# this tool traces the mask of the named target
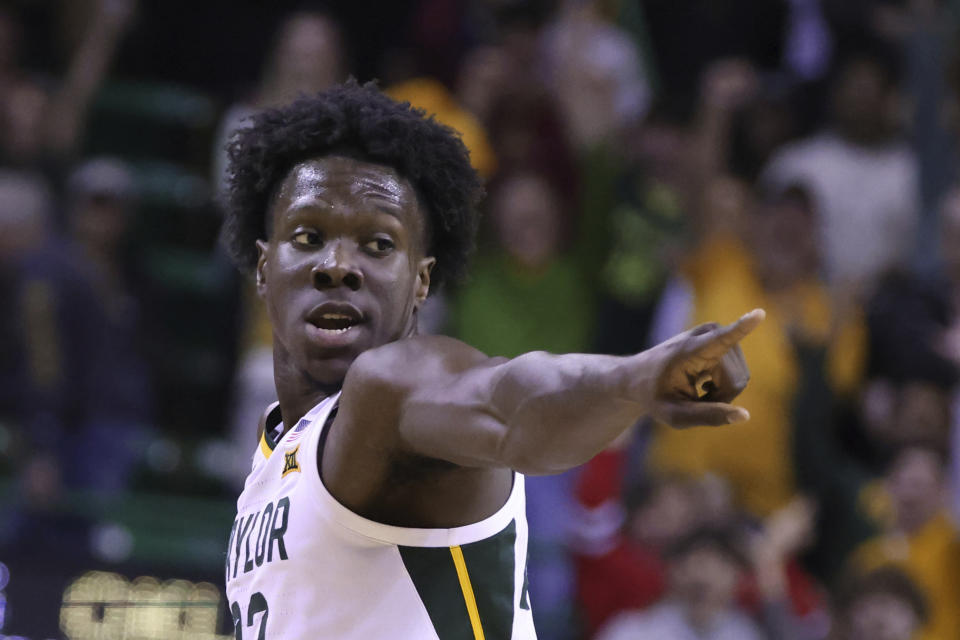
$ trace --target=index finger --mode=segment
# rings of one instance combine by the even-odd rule
[[[766,315],[763,309],[757,308],[745,314],[734,323],[693,338],[690,349],[701,357],[710,360],[719,360],[728,351],[748,335],[762,322]]]

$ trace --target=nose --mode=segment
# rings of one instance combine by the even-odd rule
[[[340,242],[328,244],[328,251],[324,252],[320,261],[312,268],[312,277],[314,286],[318,289],[327,289],[345,286],[354,291],[359,290],[363,283],[363,275],[350,251]]]

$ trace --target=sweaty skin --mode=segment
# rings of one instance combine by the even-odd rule
[[[414,527],[452,527],[479,521],[500,509],[510,493],[513,469],[528,474],[556,473],[587,461],[644,414],[681,426],[726,424],[747,419],[746,411],[728,404],[745,386],[749,376],[738,342],[763,319],[763,311],[755,310],[730,326],[702,325],[638,355],[622,357],[534,352],[513,359],[491,358],[463,343],[443,336],[415,336],[417,310],[427,298],[434,258],[428,255],[429,221],[410,182],[388,167],[343,156],[325,156],[296,164],[281,183],[269,207],[267,241],[258,241],[257,287],[273,326],[275,378],[284,425],[288,429],[318,401],[342,388],[341,402],[319,461],[324,485],[341,503],[362,516],[389,524]]]

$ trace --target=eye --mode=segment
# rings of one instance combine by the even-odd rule
[[[318,232],[307,230],[299,230],[292,237],[292,242],[297,245],[306,246],[316,246],[322,243],[322,238]]]
[[[367,251],[375,255],[385,255],[394,249],[395,246],[393,241],[389,238],[385,237],[378,237],[366,242],[363,246]]]

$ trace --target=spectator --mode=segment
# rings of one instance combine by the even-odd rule
[[[945,290],[931,282],[901,274],[886,279],[869,305],[869,376],[856,394],[845,399],[823,379],[825,348],[801,338],[793,342],[802,373],[794,405],[793,454],[799,487],[817,498],[821,508],[818,539],[807,559],[808,566],[823,579],[831,579],[851,550],[878,532],[890,510],[880,482],[890,461],[904,444],[922,440],[945,443],[951,419],[950,395],[957,377],[956,366],[938,352],[938,343],[948,324],[949,310],[944,298]]]
[[[611,450],[604,453],[589,465],[578,482],[578,497],[584,510],[576,559],[578,600],[584,615],[587,631],[591,636],[613,616],[622,611],[644,609],[660,600],[666,589],[665,551],[697,526],[702,513],[693,480],[680,476],[653,477],[629,491],[621,509],[617,505],[622,477],[616,477],[612,487],[605,469],[619,466],[610,464],[612,458],[623,460],[625,452]],[[615,487],[617,492],[612,498],[603,496]]]
[[[695,479],[681,476],[651,477],[627,492],[623,510],[617,508],[629,448],[610,448],[588,464],[578,480],[577,495],[583,509],[577,532],[579,536],[577,551],[578,597],[590,634],[622,610],[643,610],[661,598],[667,585],[666,551],[692,530],[703,527],[722,528],[737,525],[741,520],[730,501],[729,489],[720,477],[710,475]],[[818,637],[816,631],[824,626],[824,599],[813,581],[798,561],[798,554],[812,538],[814,509],[811,501],[797,498],[771,516],[749,534],[751,569],[743,575],[737,590],[738,602],[746,609],[761,616],[766,633],[777,640]]]
[[[17,15],[8,8],[0,8],[0,165],[25,167],[35,161],[42,145],[42,130],[45,125],[45,115],[49,97],[34,78],[30,77],[21,66],[20,52],[23,33]]]
[[[437,80],[427,77],[417,77],[389,87],[386,93],[396,100],[409,102],[415,107],[423,109],[429,116],[433,116],[440,122],[458,131],[470,154],[471,163],[480,176],[485,179],[492,177],[496,167],[496,160],[485,131],[475,116],[467,111],[460,105],[456,96],[450,92]]]
[[[94,296],[84,303],[90,315],[92,335],[85,337],[89,352],[85,378],[86,412],[70,467],[78,483],[102,490],[117,491],[127,487],[153,426],[153,394],[145,360],[139,302],[134,295],[126,253],[127,232],[137,202],[132,174],[123,162],[112,158],[95,158],[82,163],[70,176],[67,185],[67,215],[72,237],[77,244],[79,269],[87,275]]]
[[[813,540],[816,507],[813,502],[803,497],[797,497],[766,519],[759,530],[752,535],[750,549],[753,572],[752,576],[756,590],[757,604],[765,633],[771,640],[798,640],[802,638],[820,638],[826,621],[822,595],[798,560],[800,552]]]
[[[898,272],[886,276],[870,302],[868,309],[871,349],[870,368],[873,380],[864,396],[874,404],[866,404],[864,413],[864,426],[884,465],[889,459],[888,453],[900,447],[903,443],[923,439],[944,442],[947,438],[951,423],[950,403],[953,390],[960,377],[958,363],[950,357],[949,332],[956,314],[951,297],[953,292],[948,279],[942,277],[920,278],[913,274]]]
[[[864,574],[855,575],[839,590],[836,600],[836,620],[828,640],[913,640],[927,617],[927,606],[923,595],[913,581],[899,569],[887,566]]]
[[[66,481],[73,486],[119,492],[127,486],[151,422],[152,394],[139,344],[137,303],[132,297],[123,260],[125,232],[133,202],[132,179],[125,166],[115,160],[99,159],[87,162],[75,171],[68,182],[67,226],[76,239],[53,232],[50,218],[37,213],[31,224],[33,241],[18,251],[11,265],[12,279],[11,314],[17,320],[13,329],[21,347],[9,366],[19,392],[16,398],[19,415],[35,454],[50,455],[57,459]]]
[[[563,112],[569,136],[578,149],[585,150],[604,142],[623,131],[625,127],[641,119],[651,102],[651,91],[641,53],[628,34],[603,16],[602,2],[592,1],[585,2],[564,2],[558,17],[544,32],[544,46],[550,87]]]
[[[454,301],[453,334],[491,355],[512,356],[532,349],[561,353],[585,350],[592,331],[593,301],[581,271],[564,248],[566,232],[563,202],[553,184],[537,173],[519,172],[503,176],[491,189],[488,206],[497,245],[477,257],[469,280]],[[530,478],[527,487],[531,561],[529,570],[532,597],[537,603],[536,622],[543,635],[561,637],[571,632],[572,564],[566,552],[569,514],[573,507],[570,486],[572,474]]]
[[[941,203],[939,214],[940,227],[939,232],[938,270],[930,276],[943,290],[946,306],[950,313],[944,319],[947,324],[946,330],[941,334],[940,344],[942,353],[960,366],[960,290],[960,186],[956,186],[946,194]]]
[[[585,349],[592,331],[593,303],[584,278],[564,249],[568,228],[561,199],[553,185],[540,175],[526,171],[505,175],[492,187],[489,199],[489,213],[496,240],[493,250],[480,255],[472,269],[470,283],[459,293],[455,308],[454,334],[491,355],[513,356],[531,349],[540,349],[558,353],[573,352]]]
[[[862,375],[866,342],[863,323],[856,309],[842,309],[832,300],[818,278],[819,257],[815,231],[817,215],[814,203],[803,188],[795,187],[769,196],[742,213],[746,243],[728,233],[705,240],[690,256],[682,272],[693,289],[693,322],[730,317],[741,307],[761,306],[767,310],[767,320],[743,346],[753,374],[752,383],[737,401],[751,412],[751,421],[734,431],[685,432],[658,429],[651,445],[651,463],[658,469],[701,473],[708,470],[728,478],[740,503],[753,515],[765,516],[788,502],[796,490],[792,454],[793,404],[802,369],[792,347],[798,339],[824,346],[829,354],[820,373],[840,396],[854,392]]]
[[[689,163],[691,136],[686,114],[674,112],[671,104],[656,105],[640,125],[604,147],[597,147],[584,161],[584,212],[580,226],[580,243],[584,261],[595,279],[600,296],[600,310],[594,348],[600,352],[620,355],[639,351],[650,345],[649,332],[657,303],[675,267],[688,224],[690,181]]]
[[[348,66],[340,29],[331,17],[324,13],[305,11],[292,14],[286,18],[278,30],[275,41],[262,70],[258,85],[252,93],[228,108],[221,121],[213,152],[213,163],[212,183],[218,187],[218,194],[225,188],[226,144],[245,119],[258,111],[288,102],[303,94],[316,93],[345,78]]]
[[[780,189],[798,182],[807,185],[819,214],[819,239],[824,249],[824,270],[832,286],[862,301],[870,294],[880,275],[888,269],[907,262],[914,247],[919,205],[917,160],[896,129],[892,108],[898,87],[892,65],[877,54],[861,52],[845,60],[838,68],[832,91],[830,127],[811,137],[788,146],[774,156],[764,173],[763,182]]]
[[[960,610],[955,606],[960,599],[960,583],[956,580],[960,572],[960,535],[945,512],[945,462],[942,450],[938,445],[918,443],[904,447],[894,459],[886,476],[886,487],[892,507],[892,518],[885,531],[856,550],[851,559],[853,567],[861,571],[868,571],[887,565],[899,566],[917,583],[930,607],[929,618],[920,635],[921,640],[946,640],[954,637],[960,626]]]
[[[681,285],[675,277],[683,243],[691,233],[707,236],[717,229],[727,232],[740,226],[739,217],[749,196],[740,181],[728,179],[724,172],[727,142],[732,116],[755,91],[757,80],[753,67],[740,60],[724,60],[712,65],[704,76],[700,109],[693,119],[671,99],[656,104],[639,127],[633,127],[620,138],[592,151],[585,164],[586,192],[582,237],[589,239],[585,244],[600,257],[589,256],[587,261],[600,260],[603,266],[598,275],[601,298],[597,351],[617,354],[634,353],[656,342],[652,333],[662,297],[669,299]]]
[[[955,187],[947,193],[940,207],[939,259],[950,309],[952,313],[948,319],[946,330],[941,333],[939,342],[942,353],[960,368],[960,286],[960,188]],[[952,413],[950,459],[951,508],[955,521],[960,522],[960,400],[955,392],[952,401]]]
[[[597,640],[658,640],[666,638],[673,640],[760,640],[763,636],[758,626],[736,608],[735,599],[739,579],[747,566],[747,561],[730,531],[699,529],[680,539],[670,551],[668,560],[669,586],[668,594],[662,602],[647,610],[626,612],[616,617],[597,634]]]
[[[77,47],[72,53],[65,73],[59,82],[43,83],[20,66],[19,52],[20,26],[13,14],[0,9],[0,162],[17,167],[42,167],[59,175],[78,152],[83,138],[87,114],[96,92],[101,86],[112,63],[122,38],[130,25],[136,10],[136,0],[97,0],[92,7]]]
[[[5,170],[0,172],[0,290],[4,301],[14,301],[19,294],[21,282],[20,265],[24,258],[43,244],[46,239],[53,211],[53,200],[50,188],[44,180],[35,176]],[[26,390],[27,352],[23,339],[23,321],[14,313],[5,313],[1,319],[0,342],[0,415],[16,423],[25,424],[23,400]]]

